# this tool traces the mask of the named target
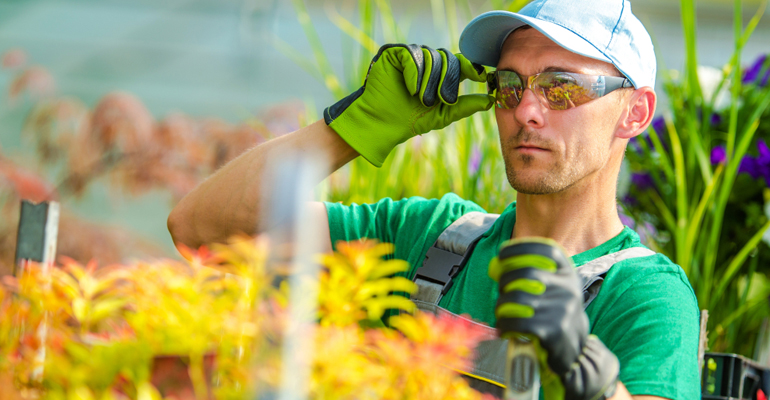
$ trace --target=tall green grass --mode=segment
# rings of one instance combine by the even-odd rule
[[[381,168],[375,168],[360,157],[331,176],[325,184],[325,200],[348,203],[375,202],[385,197],[398,198],[414,196],[437,198],[451,191],[464,198],[472,199],[490,212],[500,212],[515,199],[515,193],[508,184],[504,169],[493,111],[477,114],[441,130],[416,137],[397,147],[386,160]],[[416,14],[395,18],[390,0],[358,1],[354,16],[351,10],[340,10],[331,1],[325,5],[325,12],[330,21],[345,34],[343,46],[343,68],[341,73],[333,71],[303,0],[293,0],[295,11],[313,50],[311,56],[302,54],[280,40],[276,42],[278,48],[312,75],[321,80],[338,100],[362,86],[371,60],[381,45],[387,43],[421,43],[421,39],[408,36],[410,26]],[[430,13],[434,29],[449,37],[450,51],[459,52],[458,45],[461,30],[480,10],[472,12],[468,0],[430,0]],[[518,10],[526,1],[498,1],[491,5],[497,9]],[[466,82],[461,85],[461,93],[481,93],[485,91],[485,84]]]
[[[649,141],[638,140],[641,154],[628,152],[633,169],[650,173],[657,189],[644,192],[639,198],[640,204],[628,209],[637,216],[651,216],[661,230],[671,237],[659,249],[685,270],[694,289],[701,309],[709,309],[709,345],[712,351],[727,351],[753,355],[754,338],[763,317],[767,315],[767,299],[770,294],[770,286],[756,272],[756,259],[751,262],[749,258],[756,250],[764,233],[770,226],[769,219],[744,242],[735,243],[736,238],[725,235],[726,209],[733,194],[741,160],[755,142],[759,120],[770,104],[770,90],[754,90],[748,96],[742,87],[741,53],[747,41],[757,26],[765,8],[763,4],[747,24],[743,25],[741,0],[734,0],[734,51],[724,68],[720,88],[729,86],[731,98],[727,131],[721,130],[710,122],[716,97],[707,98],[702,91],[698,74],[696,31],[696,5],[694,0],[680,0],[686,59],[683,77],[677,80],[662,70],[670,108],[662,113],[666,117],[665,138],[653,128],[649,129]],[[726,163],[712,165],[710,158],[712,150],[719,145],[726,146]]]

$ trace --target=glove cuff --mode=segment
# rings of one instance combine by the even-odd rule
[[[326,124],[330,126],[334,120],[338,118],[351,104],[363,94],[365,87],[363,86],[357,90],[324,110],[324,120]]]
[[[365,87],[363,86],[356,91],[324,110],[324,121],[331,128],[346,142],[370,163],[376,167],[381,167],[388,155],[398,143],[391,143],[387,137],[371,137],[371,133],[360,128],[371,122],[360,108],[347,110],[364,92]]]
[[[614,395],[616,389],[619,371],[619,362],[616,356],[594,335],[589,335],[580,355],[568,372],[561,377],[565,390],[565,400],[604,400]]]

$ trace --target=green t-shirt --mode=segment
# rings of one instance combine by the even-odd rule
[[[586,310],[594,334],[617,356],[621,363],[620,379],[632,395],[653,395],[671,399],[695,399],[700,397],[697,357],[699,330],[699,312],[695,295],[683,270],[661,253],[651,256],[626,260],[616,263],[607,274],[599,294]],[[439,200],[414,197],[397,201],[387,198],[373,204],[344,206],[336,203],[326,203],[332,243],[368,238],[395,244],[394,257],[408,261],[412,266],[407,277],[412,278],[430,248],[444,229],[465,213],[476,211],[486,212],[479,206],[450,193]],[[497,284],[487,274],[489,262],[497,254],[500,244],[511,237],[515,221],[515,203],[511,203],[479,241],[466,266],[455,279],[453,286],[438,304],[454,313],[470,315],[474,319],[495,327],[494,309],[498,296]],[[604,255],[632,247],[643,247],[637,234],[627,226],[619,235],[594,248],[573,256],[572,260],[577,267]]]

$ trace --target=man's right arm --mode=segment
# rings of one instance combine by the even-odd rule
[[[358,153],[333,130],[326,125],[322,119],[310,125],[291,133],[269,141],[247,151],[224,166],[183,198],[173,209],[167,221],[169,230],[175,243],[194,248],[206,243],[226,241],[229,237],[237,233],[256,234],[264,229],[259,220],[271,194],[263,190],[264,179],[272,174],[277,166],[267,162],[269,154],[278,154],[289,151],[310,155],[321,155],[320,159],[326,160],[325,170],[332,172],[357,157]],[[321,202],[310,205],[310,212],[326,217],[326,210]],[[327,238],[320,238],[324,245],[331,245],[328,236],[328,226],[324,226]]]
[[[260,221],[269,193],[265,193],[265,178],[275,175],[277,165],[271,165],[269,156],[285,152],[300,155],[319,155],[327,161],[326,171],[333,172],[359,155],[379,168],[394,147],[414,136],[439,129],[479,111],[491,109],[495,98],[484,93],[459,96],[459,83],[465,79],[486,82],[486,73],[481,65],[473,64],[461,55],[454,55],[443,49],[437,51],[424,46],[395,44],[383,46],[372,61],[366,81],[360,89],[325,110],[324,119],[288,135],[270,141],[248,151],[225,166],[183,198],[169,216],[168,226],[175,243],[195,247],[212,242],[223,242],[236,233],[256,234],[270,228]],[[314,213],[326,213],[322,203],[311,207]]]

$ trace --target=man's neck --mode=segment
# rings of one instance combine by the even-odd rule
[[[569,257],[595,247],[618,235],[624,229],[618,215],[616,201],[615,180],[596,176],[588,182],[580,182],[564,191],[547,195],[530,195],[518,193],[516,208],[516,222],[512,234],[513,238],[535,236],[551,238],[563,246]]]

